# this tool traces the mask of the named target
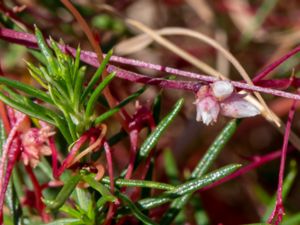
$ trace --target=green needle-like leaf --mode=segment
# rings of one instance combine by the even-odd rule
[[[17,103],[22,104],[28,104],[29,99],[28,99],[24,96],[20,95],[9,88],[10,87],[5,86],[1,86],[1,88],[2,92],[6,94],[10,99],[14,99]]]
[[[48,103],[53,104],[53,102],[49,96],[44,92],[34,88],[26,84],[3,77],[0,77],[0,84],[4,84],[10,87],[15,88],[31,96],[39,99],[43,101]]]
[[[146,158],[149,154],[151,150],[157,143],[159,139],[162,134],[174,119],[180,110],[183,104],[184,101],[185,100],[181,99],[177,101],[173,109],[168,115],[163,118],[156,128],[147,138],[142,145],[139,152],[139,156],[142,158]]]
[[[62,52],[59,48],[56,42],[51,38],[50,39],[51,46],[55,53],[57,59],[58,65],[57,64],[58,69],[57,72],[60,78],[61,77],[64,81],[66,86],[70,97],[74,96],[73,95],[73,79],[71,71],[73,68],[72,61],[70,57]]]
[[[49,48],[44,39],[43,35],[40,30],[39,30],[37,26],[35,26],[35,33],[37,40],[39,46],[42,52],[46,59],[50,58],[54,58],[53,57],[52,51]]]
[[[149,225],[153,225],[157,224],[139,210],[139,208],[126,196],[120,193],[119,192],[118,196],[123,202],[127,204],[129,208],[136,217],[145,224]]]
[[[72,75],[74,80],[75,79],[76,82],[77,80],[77,78],[76,78],[78,71],[80,67],[80,59],[81,49],[79,45],[76,50],[75,62],[74,63]]]
[[[81,67],[78,71],[77,73],[76,71],[75,83],[73,99],[74,105],[75,110],[79,110],[80,98],[81,92],[82,94],[83,84],[85,76],[86,67]]]
[[[40,30],[35,25],[35,33],[37,40],[38,45],[47,61],[48,62],[47,67],[51,75],[56,75],[58,70],[57,65],[54,59],[51,49],[50,49],[45,41],[43,36]]]
[[[180,181],[178,181],[179,174],[178,169],[176,164],[175,159],[171,150],[172,149],[166,149],[163,151],[164,161],[164,162],[166,173],[170,180],[173,181],[172,184],[176,184]]]
[[[80,212],[70,206],[69,206],[65,204],[66,205],[61,206],[59,210],[61,212],[63,212],[67,214],[72,217],[80,219],[82,215]]]
[[[206,173],[214,161],[226,144],[230,139],[236,130],[237,126],[237,121],[235,120],[230,121],[227,125],[218,136],[213,143],[209,148],[206,153],[202,158],[192,173],[191,176],[192,179],[201,177],[202,176]],[[166,212],[161,221],[162,224],[169,224],[173,221],[180,211],[188,201],[192,194],[188,194],[188,195],[183,196],[174,200],[171,205],[169,210]]]
[[[174,190],[175,188],[174,186],[169,184],[152,181],[143,180],[121,179],[120,178],[115,180],[115,185],[119,187],[139,187],[156,189],[167,190]],[[102,182],[106,184],[110,184],[110,181],[108,177],[104,177],[102,180]]]
[[[231,138],[235,132],[237,127],[237,121],[235,120],[231,120],[226,126],[217,137],[209,148],[206,153],[202,158],[192,173],[191,178],[194,178],[203,176],[208,170],[219,154],[220,152]]]
[[[161,109],[161,100],[162,96],[160,92],[155,98],[153,104],[153,110],[152,108],[153,113],[153,117],[156,124],[160,123],[159,122],[160,115]]]
[[[111,201],[111,202],[116,200],[116,197],[112,195],[108,189],[103,185],[99,182],[98,182],[94,179],[94,175],[93,174],[89,174],[82,177],[84,181],[88,183],[91,187],[97,191],[104,197],[105,197],[106,201]]]
[[[86,118],[90,117],[92,115],[94,108],[95,105],[101,93],[104,89],[111,81],[115,76],[117,74],[114,72],[110,74],[109,74],[98,86],[94,91],[91,96],[87,104],[86,111],[85,116],[86,114]]]
[[[46,82],[45,84],[46,77],[45,79],[44,75],[41,70],[36,67],[32,64],[28,62],[26,62],[30,75],[44,88],[46,89],[48,88]]]
[[[195,179],[181,185],[177,186],[174,190],[165,192],[159,196],[151,198],[144,199],[137,202],[142,206],[143,209],[150,209],[166,203],[175,198],[181,196],[189,194],[194,192],[204,187],[209,185],[218,180],[224,177],[229,175],[242,166],[239,164],[232,164],[223,167],[208,174],[200,178]]]
[[[68,129],[68,126],[65,120],[64,120],[60,117],[56,115],[50,114],[52,115],[49,115],[55,122],[56,125],[68,143],[69,144],[73,143],[73,139],[71,137],[70,133]]]
[[[144,87],[142,88],[133,94],[129,96],[121,102],[116,106],[108,111],[105,112],[95,119],[95,123],[96,125],[101,123],[105,120],[112,116],[116,113],[120,111],[119,110],[130,102],[137,98],[139,96],[144,92],[146,88]]]
[[[76,224],[74,223],[79,224],[83,224],[78,222],[80,222],[80,220],[79,219],[73,218],[66,218],[64,219],[59,219],[55,221],[45,224],[46,225],[67,225]]]
[[[24,104],[20,104],[20,103],[13,100],[8,97],[2,93],[0,91],[0,100],[4,102],[4,103],[21,112],[30,116],[44,121],[49,123],[53,125],[55,125],[55,123],[47,114],[49,113],[48,109],[43,108],[43,107],[38,105],[34,103],[30,106]]]
[[[96,84],[103,72],[113,52],[112,50],[108,52],[106,56],[103,60],[101,64],[93,76],[85,90],[81,97],[81,102],[85,101],[84,100],[87,96],[92,90],[93,88]]]
[[[86,189],[79,188],[75,188],[76,200],[77,205],[81,208],[80,209],[86,212],[87,212],[92,201],[90,192]]]
[[[62,206],[69,197],[74,190],[76,186],[81,179],[81,175],[73,175],[75,176],[70,176],[69,180],[65,183],[63,187],[58,194],[55,199],[56,200],[44,200],[45,203],[49,209],[56,210]]]
[[[198,178],[194,179],[176,187],[175,189],[169,192],[170,194],[175,195],[179,195],[179,196],[194,192],[195,191],[203,187],[204,183],[206,187],[207,183],[213,183],[213,182],[222,178],[230,174],[236,170],[241,167],[241,164],[233,164],[221,168],[207,175],[202,178]]]
[[[28,52],[41,63],[43,64],[41,65],[45,65],[47,64],[47,60],[46,62],[45,58],[41,52],[37,49],[27,49]]]
[[[53,37],[48,38],[50,39],[50,45],[55,54],[58,61],[58,62],[65,63],[70,59],[70,56],[66,54],[63,53],[60,49],[57,43],[51,38]],[[63,64],[62,66],[64,66]]]

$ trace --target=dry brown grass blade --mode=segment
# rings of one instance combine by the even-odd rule
[[[128,55],[133,54],[144,49],[148,46],[153,42],[153,39],[151,38],[146,34],[141,34],[119,42],[114,48],[114,53],[118,55]],[[217,59],[216,66],[219,72],[220,71],[224,76],[228,77],[229,73],[230,67],[229,61],[218,51],[217,55]],[[227,46],[226,41],[226,37],[227,39],[225,32],[218,30],[216,34],[216,39],[218,39],[217,41],[222,43],[222,46]],[[168,32],[167,28],[163,29],[154,31],[156,32],[160,35],[177,35]]]
[[[218,51],[217,50],[216,63],[216,69],[222,73],[227,77],[229,78],[230,74],[230,64],[227,58],[222,54]],[[228,40],[227,33],[222,29],[216,29],[215,36],[215,40],[222,46],[226,49],[228,48]]]
[[[137,21],[130,19],[126,19],[127,23],[137,28],[145,33],[151,38],[191,63],[193,65],[207,73],[212,75],[224,79],[228,79],[222,74],[200,60],[186,52],[169,41],[162,37],[157,32],[152,30],[141,23]],[[213,39],[199,32],[193,31],[188,29],[175,27],[165,28],[159,31],[166,35],[182,35],[192,37],[202,41],[208,44],[216,49],[222,53],[232,64],[235,67],[242,77],[248,84],[253,85],[253,83],[246,71],[234,56]],[[259,93],[254,92],[254,94],[262,105],[264,110],[262,112],[263,115],[267,115],[267,119],[272,121],[279,127],[281,126],[279,118],[270,110],[265,102]]]
[[[114,53],[118,55],[129,55],[139,51],[145,48],[153,42],[153,40],[146,34],[140,34],[128,39],[126,39],[118,43],[114,48]],[[158,34],[162,35],[161,32]]]
[[[198,59],[175,45],[169,41],[162,37],[154,31],[147,27],[143,24],[135,20],[129,19],[127,19],[126,22],[133,27],[134,27],[140,30],[145,33],[158,43],[160,44],[171,51],[175,53],[196,67],[206,72],[207,73],[220,78],[225,79],[225,77],[219,72],[207,64]]]
[[[134,27],[139,29],[144,32],[154,40],[165,47],[182,57],[198,68],[199,68],[210,74],[223,79],[227,79],[225,76],[208,65],[199,60],[176,46],[164,38],[159,35],[154,31],[135,20],[127,19],[126,22]],[[244,69],[240,64],[234,57],[234,56],[221,46],[212,39],[202,34],[198,35],[198,32],[193,31],[185,29],[184,30],[185,35],[194,37],[206,42],[206,43],[211,44],[224,54],[229,61],[231,62],[241,75],[249,84],[253,85],[252,81]],[[269,121],[277,127],[280,133],[284,134],[285,126],[278,116],[273,113],[268,107],[264,101],[259,93],[255,93],[259,100],[259,102],[254,98],[252,96],[248,96],[248,101],[255,102],[261,111],[262,115]],[[293,132],[290,139],[294,146],[300,151],[300,140]],[[175,28],[178,29],[184,29],[182,28]],[[182,30],[180,32],[182,35]],[[175,31],[173,30],[171,33]]]

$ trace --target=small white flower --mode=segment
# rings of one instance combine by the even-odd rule
[[[231,81],[224,80],[220,80],[215,82],[210,85],[213,94],[218,100],[222,100],[228,97],[233,93],[234,89],[233,85],[229,82]]]
[[[254,105],[247,101],[243,98],[245,96],[238,94],[233,94],[233,95],[229,97],[222,102],[220,103],[221,107],[221,113],[222,115],[234,118],[241,118],[252,117],[257,115],[261,113],[260,112],[259,109],[254,106]]]
[[[209,125],[217,121],[218,116],[220,112],[224,116],[235,118],[242,118],[255,116],[261,113],[260,112],[259,109],[249,102],[244,99],[244,95],[238,94],[234,91],[233,85],[228,81],[217,81],[209,85],[203,85],[199,90],[196,95],[196,101],[193,103],[196,104],[196,113],[197,111],[196,120],[198,121],[202,121],[204,124]]]
[[[209,125],[217,121],[217,118],[220,111],[220,107],[217,101],[214,97],[210,96],[207,96],[202,99],[198,100],[193,104],[196,104],[197,115],[196,118],[197,121],[202,121],[204,124]]]

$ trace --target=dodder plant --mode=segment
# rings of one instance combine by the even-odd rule
[[[52,224],[109,224],[115,222],[135,221],[132,216],[146,224],[155,224],[149,209],[157,208],[163,204],[173,201],[170,210],[163,216],[161,224],[170,224],[189,199],[192,193],[234,172],[241,165],[237,164],[228,165],[207,174],[208,169],[222,148],[230,138],[236,129],[236,120],[232,121],[227,125],[195,169],[190,178],[187,182],[176,186],[164,183],[160,183],[145,179],[151,172],[151,165],[154,158],[153,150],[160,137],[177,115],[183,103],[182,99],[178,100],[173,109],[162,120],[158,120],[160,101],[156,101],[152,111],[144,106],[137,106],[136,111],[132,116],[127,115],[126,121],[128,130],[119,132],[107,140],[106,133],[107,127],[104,123],[106,119],[123,109],[125,105],[143,93],[145,87],[134,93],[114,107],[99,115],[97,109],[99,105],[107,107],[102,92],[114,78],[115,73],[110,74],[100,81],[102,74],[111,55],[111,51],[106,57],[90,80],[86,80],[85,67],[80,67],[80,48],[78,48],[75,59],[62,51],[57,43],[50,38],[50,49],[39,31],[36,27],[36,36],[41,53],[41,63],[39,67],[27,62],[31,76],[42,86],[42,90],[0,76],[1,89],[0,98],[7,106],[7,117],[3,117],[1,136],[2,146],[0,195],[1,217],[11,215],[13,217],[5,217],[5,222],[24,223],[32,223],[31,216],[36,210],[44,222],[56,221]],[[130,160],[128,168],[118,175],[114,175],[110,144],[114,144],[124,137],[128,133],[130,138]],[[138,134],[145,127],[149,127],[151,131],[142,144],[138,146]],[[23,182],[29,179],[33,183],[34,193],[24,189]],[[43,179],[45,183],[40,183],[35,172],[38,168],[48,177]],[[140,193],[140,189],[162,189],[162,193],[153,195],[148,191]],[[99,160],[104,151],[106,156],[106,170]],[[10,212],[2,211],[5,198]],[[138,173],[140,180],[131,179],[133,172]],[[18,168],[26,168],[26,173],[21,173]],[[128,187],[134,188],[131,192],[126,191]],[[24,179],[20,179],[20,174],[25,175]],[[107,170],[109,177],[103,176]],[[9,134],[5,142],[5,133]],[[44,157],[51,155],[51,159]],[[21,95],[18,91],[26,95]]]

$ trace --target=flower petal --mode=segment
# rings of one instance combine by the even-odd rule
[[[196,109],[197,113],[196,118],[197,121],[201,121],[205,124],[207,125],[212,124],[212,123],[217,121],[217,119],[220,109],[220,107],[217,101],[214,97],[210,96],[208,96],[200,100],[198,98],[195,103],[196,105]]]
[[[221,81],[217,81],[211,84],[210,84],[213,95],[219,100],[222,100],[228,97],[233,93],[234,89],[233,85],[229,82],[231,81],[223,80],[219,80]]]
[[[258,108],[257,108],[252,104],[244,99],[242,95],[237,94],[233,94],[233,95],[221,102],[220,107],[221,105],[221,113],[222,115],[234,118],[239,118],[252,117],[257,115],[261,113],[260,112]]]

